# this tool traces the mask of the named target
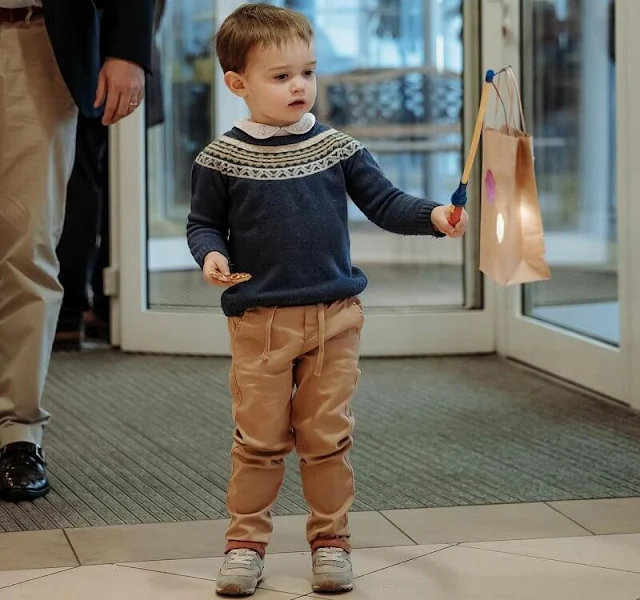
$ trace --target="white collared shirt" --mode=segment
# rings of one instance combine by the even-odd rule
[[[267,125],[254,122],[247,118],[233,122],[236,127],[256,139],[265,139],[276,136],[283,136],[292,134],[299,135],[309,132],[314,126],[316,121],[315,116],[311,113],[306,113],[299,121],[290,125],[282,127]]]
[[[21,8],[27,8],[37,6],[42,7],[42,0],[0,0],[0,8],[12,9]]]

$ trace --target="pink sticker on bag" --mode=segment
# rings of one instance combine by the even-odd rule
[[[487,170],[485,178],[485,183],[487,194],[488,201],[493,204],[495,201],[496,184],[495,179],[491,170]]]

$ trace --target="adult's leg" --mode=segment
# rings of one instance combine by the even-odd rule
[[[100,220],[98,236],[98,248],[96,260],[92,273],[91,286],[93,293],[91,314],[93,327],[93,336],[108,339],[110,319],[110,301],[104,290],[104,272],[110,262],[110,234],[109,219],[110,213],[109,190],[108,155],[108,140],[106,135],[104,141],[105,152],[102,163],[102,187],[104,191],[100,211]],[[87,334],[89,334],[89,328],[87,322]]]
[[[41,403],[62,296],[62,288],[59,283],[56,248],[63,224],[66,187],[73,163],[77,109],[58,69],[43,20],[37,19],[28,24],[0,24],[0,182],[0,345],[0,484],[0,494],[6,497],[7,486],[12,487],[11,499],[16,498],[24,491],[28,497],[33,481],[12,476],[7,465],[6,448],[13,444],[41,445],[43,429],[49,418]]]
[[[97,259],[100,230],[102,223],[102,207],[106,191],[104,187],[104,176],[108,130],[99,119],[79,117],[76,135],[76,151],[73,169],[67,188],[65,221],[61,238],[57,247],[57,254],[60,264],[59,280],[64,289],[64,293],[55,342],[56,348],[80,349],[83,338],[83,316],[90,306],[89,295],[89,286]]]

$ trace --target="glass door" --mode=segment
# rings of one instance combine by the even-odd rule
[[[118,204],[119,238],[119,341],[123,350],[224,355],[227,351],[227,328],[220,309],[220,292],[205,284],[187,248],[184,228],[189,207],[189,174],[195,156],[209,141],[231,127],[234,120],[245,115],[245,107],[226,90],[210,46],[212,35],[223,18],[242,2],[234,0],[169,0],[158,35],[161,58],[159,76],[163,114],[154,120],[137,113],[113,132],[114,182]],[[481,67],[477,60],[480,22],[476,0],[281,0],[276,3],[305,13],[315,28],[318,59],[318,97],[314,112],[319,119],[359,139],[371,150],[391,180],[407,192],[446,203],[457,186],[479,98]],[[352,260],[367,273],[370,283],[362,297],[367,317],[362,350],[365,355],[406,355],[432,353],[491,352],[495,349],[494,320],[490,294],[485,297],[477,267],[477,231],[474,227],[463,241],[389,235],[374,226],[351,205]],[[470,187],[469,212],[475,217],[477,193]],[[147,114],[158,107],[147,97]]]
[[[506,353],[512,357],[613,398],[640,405],[637,394],[633,397],[632,360],[634,333],[631,327],[631,288],[639,270],[630,268],[633,247],[639,247],[628,231],[631,203],[626,178],[631,168],[622,149],[629,146],[629,126],[637,116],[626,113],[630,90],[626,62],[632,53],[619,51],[623,44],[632,44],[614,17],[622,9],[631,15],[633,2],[606,0],[516,0],[504,4],[512,23],[520,23],[519,30],[507,32],[506,46],[509,63],[518,64],[526,119],[534,140],[535,164],[551,279],[507,291]]]

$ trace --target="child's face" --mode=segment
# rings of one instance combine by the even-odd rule
[[[266,48],[259,48],[250,54],[249,63],[243,74],[231,73],[225,74],[225,82],[233,93],[245,99],[253,121],[268,125],[285,126],[299,121],[305,113],[309,111],[315,102],[316,96],[316,80],[315,75],[316,61],[313,43],[309,46],[301,40],[293,40],[280,48],[273,46]]]

